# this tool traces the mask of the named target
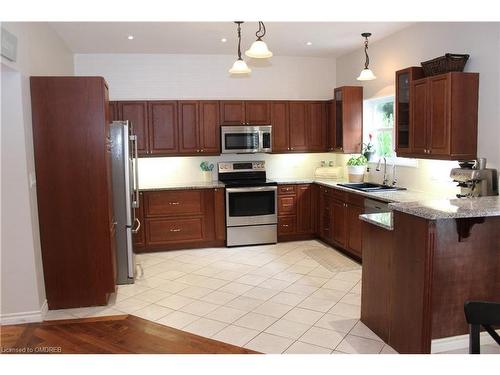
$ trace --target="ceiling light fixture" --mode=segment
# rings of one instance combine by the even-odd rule
[[[365,66],[358,77],[357,76],[357,80],[363,81],[367,81],[376,79],[376,77],[373,73],[369,68],[369,57],[367,52],[368,48],[368,38],[373,34],[369,33],[366,33],[366,32],[361,34],[361,36],[365,38],[364,46],[365,58]]]
[[[248,74],[252,71],[251,70],[244,61],[241,56],[241,25],[244,21],[234,21],[237,25],[238,45],[238,58],[234,63],[233,65],[229,71],[230,74]]]
[[[226,43],[227,42],[227,38],[222,38],[221,41],[222,43]]]
[[[134,36],[133,35],[129,35],[127,38],[129,39],[127,40],[133,40],[134,38]]]
[[[306,43],[307,46],[311,46],[312,44],[313,43],[309,41],[307,42]]]
[[[259,21],[259,28],[255,35],[256,35],[257,39],[245,53],[248,57],[255,58],[269,58],[273,56],[273,54],[268,48],[266,44],[262,39],[266,33],[266,29],[264,23],[261,21]]]

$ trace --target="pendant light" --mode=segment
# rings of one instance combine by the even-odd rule
[[[266,44],[262,39],[266,33],[266,29],[264,23],[261,21],[259,21],[259,28],[255,35],[256,35],[257,39],[245,53],[248,57],[255,58],[269,58],[273,56],[273,54],[268,48]]]
[[[246,62],[242,59],[241,54],[241,25],[244,21],[234,21],[237,25],[238,45],[238,58],[234,63],[230,70],[229,71],[230,74],[249,74],[252,70],[247,66]]]
[[[368,38],[373,34],[369,33],[362,33],[361,36],[365,38],[364,46],[365,58],[365,66],[358,77],[357,76],[357,80],[363,81],[367,81],[376,79],[376,77],[373,73],[369,68],[369,57],[367,52],[368,48]]]

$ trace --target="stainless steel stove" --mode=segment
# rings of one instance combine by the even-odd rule
[[[277,183],[266,179],[265,161],[252,161],[250,162],[218,162],[218,179],[226,185],[226,230],[227,246],[236,246],[277,243]]]

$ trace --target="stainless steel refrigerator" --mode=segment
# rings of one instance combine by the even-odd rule
[[[130,122],[126,121],[115,121],[110,124],[112,172],[113,202],[114,206],[114,219],[116,223],[117,284],[127,284],[134,283],[135,263],[133,248],[132,234],[137,233],[141,224],[135,216],[135,208],[139,207],[138,179],[137,168],[137,137],[132,134]]]

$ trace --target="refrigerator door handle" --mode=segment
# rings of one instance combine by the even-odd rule
[[[130,140],[132,140],[133,146],[133,175],[134,181],[133,192],[134,198],[132,203],[132,207],[135,208],[139,208],[139,199],[138,176],[138,152],[137,139],[137,135],[130,135]]]
[[[138,218],[134,218],[134,224],[137,226],[134,228],[132,228],[132,232],[133,234],[137,234],[139,231],[141,227],[141,223],[139,219]]]

